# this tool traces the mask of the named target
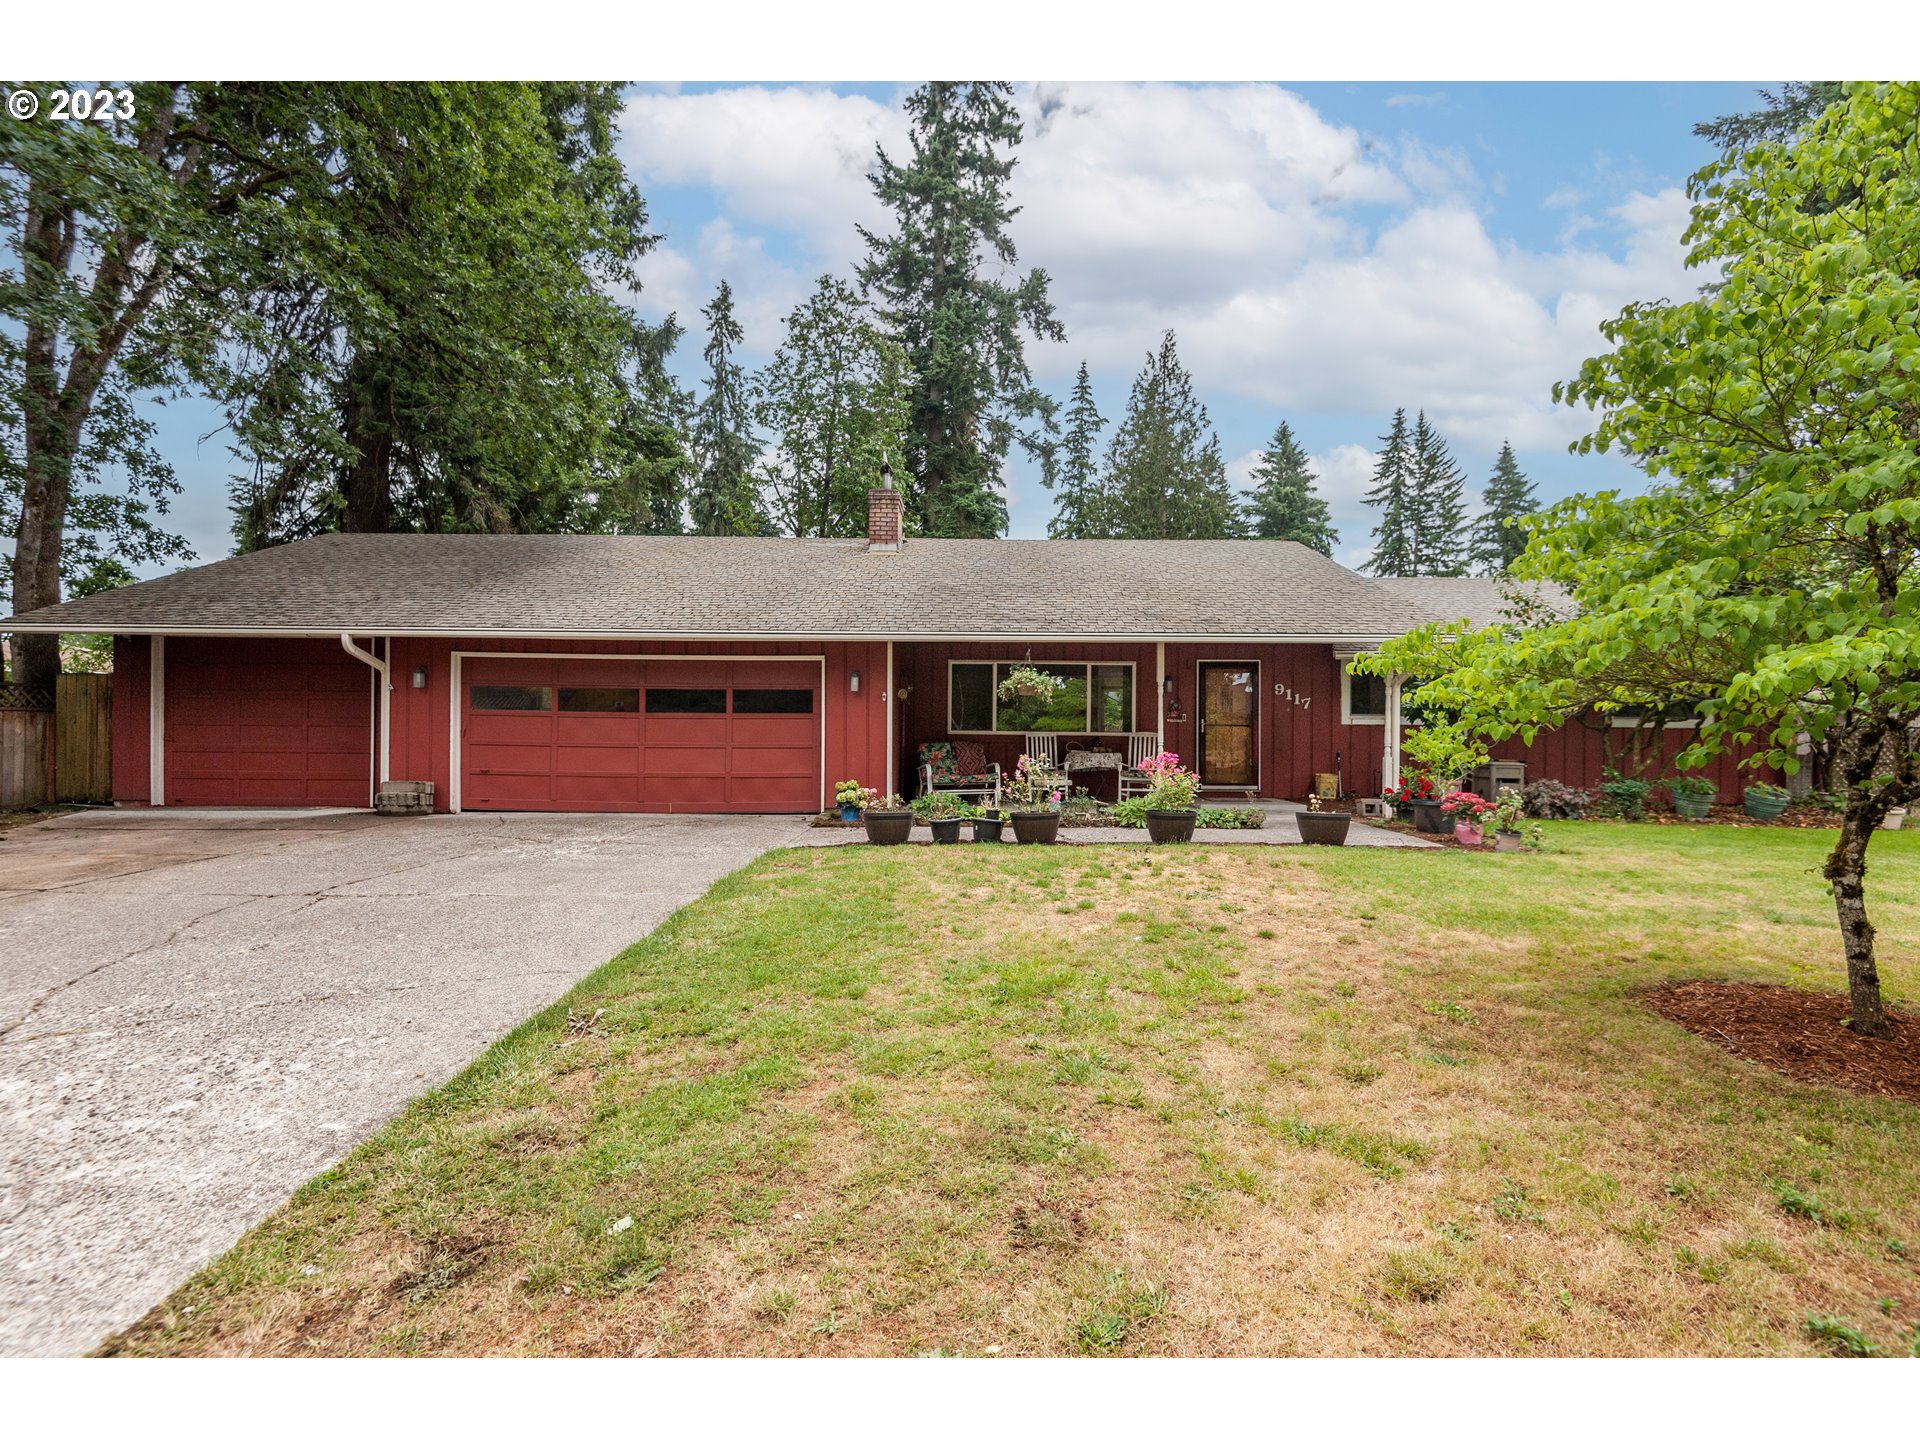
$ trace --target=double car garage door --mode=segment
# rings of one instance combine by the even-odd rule
[[[812,661],[489,659],[468,659],[462,666],[461,807],[472,810],[755,812],[805,812],[822,805],[820,668]]]

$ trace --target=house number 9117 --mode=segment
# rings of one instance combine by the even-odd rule
[[[1298,693],[1282,683],[1275,683],[1273,687],[1274,693],[1278,696],[1286,699],[1296,706],[1304,710],[1309,709],[1313,696],[1306,694]]]

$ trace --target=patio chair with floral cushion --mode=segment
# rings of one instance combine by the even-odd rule
[[[983,745],[973,741],[942,741],[923,744],[919,749],[920,795],[938,792],[978,798],[992,810],[1000,807],[1002,772],[998,763],[988,763]]]

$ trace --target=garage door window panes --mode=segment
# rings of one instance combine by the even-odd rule
[[[725,688],[647,688],[646,693],[646,712],[650,714],[675,714],[708,715],[725,714],[727,695]]]
[[[582,713],[634,713],[639,709],[639,688],[598,687],[594,688],[577,687],[571,688],[562,687],[558,693],[560,711]]]
[[[550,687],[507,685],[476,685],[471,688],[471,707],[477,711],[550,711],[553,707],[553,691]]]
[[[809,689],[734,689],[733,694],[733,710],[735,714],[813,714],[813,691]]]

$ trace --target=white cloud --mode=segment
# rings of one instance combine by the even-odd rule
[[[1466,156],[1405,136],[1390,144],[1328,121],[1303,99],[1274,85],[1064,84],[1018,89],[1025,130],[1011,192],[1022,209],[1012,227],[1022,264],[1046,267],[1069,342],[1029,347],[1042,382],[1060,387],[1084,358],[1103,388],[1122,388],[1164,329],[1173,327],[1202,397],[1241,396],[1282,412],[1388,415],[1395,407],[1424,408],[1461,450],[1558,447],[1583,429],[1583,416],[1551,405],[1549,389],[1603,343],[1596,325],[1632,299],[1689,294],[1701,282],[1681,265],[1687,199],[1679,190],[1636,191],[1610,209],[1580,214],[1587,197],[1562,190],[1546,202],[1569,211],[1569,227],[1546,249],[1496,242],[1474,200],[1483,188]],[[642,187],[710,188],[726,220],[673,237],[647,265],[647,309],[677,308],[690,325],[722,272],[735,283],[754,350],[770,350],[778,318],[824,269],[842,270],[862,252],[854,224],[885,225],[865,177],[876,142],[902,157],[907,135],[899,107],[819,89],[743,86],[695,95],[647,91],[629,101],[622,147]]]

